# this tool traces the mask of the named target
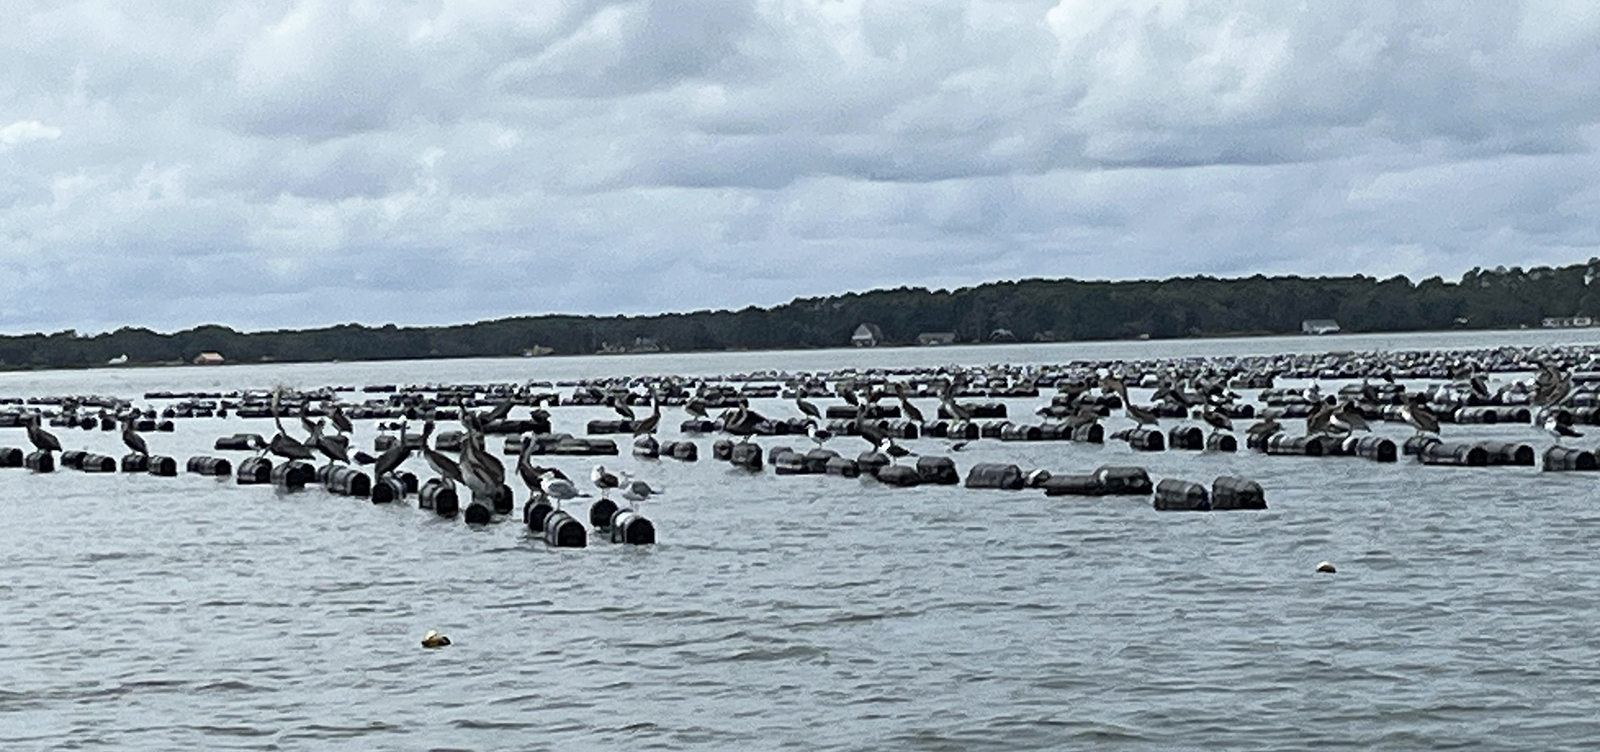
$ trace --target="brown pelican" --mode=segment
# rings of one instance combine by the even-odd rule
[[[620,416],[629,421],[633,421],[637,419],[635,413],[630,406],[626,404],[625,398],[615,395],[606,398],[606,403]]]
[[[1127,417],[1135,420],[1138,425],[1159,425],[1159,417],[1152,411],[1146,408],[1125,401],[1124,408]]]
[[[287,435],[281,420],[280,408],[281,400],[281,388],[274,390],[271,402],[271,411],[278,431],[269,442],[267,449],[272,454],[292,460],[312,460],[314,456],[309,448],[299,441]]]
[[[1345,399],[1330,415],[1330,426],[1347,434],[1353,431],[1370,431],[1370,427],[1365,418],[1353,402]]]
[[[1246,428],[1246,434],[1253,436],[1269,436],[1282,430],[1282,425],[1270,416]]]
[[[396,444],[380,454],[373,462],[373,472],[374,478],[380,478],[399,468],[410,456],[412,451],[407,440],[407,424],[401,423],[399,431],[399,436]]]
[[[422,453],[427,463],[436,474],[450,483],[452,492],[456,483],[465,483],[460,467],[456,461],[436,450],[430,444],[430,438],[435,426],[434,420],[430,418],[426,421],[422,435]]]
[[[1224,431],[1233,432],[1233,427],[1231,419],[1225,414],[1209,406],[1202,411],[1202,419],[1213,428],[1213,432],[1220,431]]]
[[[688,399],[684,405],[684,409],[687,414],[695,418],[702,420],[710,420],[706,410],[706,405],[701,396],[697,395]]]
[[[329,415],[329,419],[333,425],[340,434],[349,434],[353,433],[353,424],[340,406],[336,404],[332,406]]]
[[[803,415],[818,421],[823,420],[823,414],[816,405],[800,396],[796,396],[795,400],[798,408]]]
[[[909,402],[904,385],[897,382],[895,385],[895,389],[901,408],[902,413],[910,420],[919,424],[925,422],[923,414],[913,405]]]
[[[658,401],[653,394],[651,401],[652,407],[652,413],[644,419],[636,422],[633,427],[633,435],[637,436],[655,433],[660,423],[661,415]]]
[[[1418,433],[1439,433],[1439,421],[1437,417],[1425,404],[1424,398],[1420,395],[1415,395],[1400,407],[1399,414],[1403,421],[1416,428]]]
[[[749,409],[748,399],[740,397],[739,407],[723,413],[724,430],[728,433],[742,437],[741,443],[747,442],[751,436],[755,434],[757,426],[766,421],[764,417]]]
[[[149,452],[145,439],[135,432],[136,413],[130,412],[122,418],[122,442],[133,452],[148,458]]]
[[[1572,383],[1570,375],[1555,366],[1546,364],[1541,366],[1534,382],[1531,400],[1534,404],[1546,407],[1556,405],[1572,391]]]
[[[34,412],[29,415],[26,430],[28,438],[38,451],[47,453],[61,451],[61,444],[56,437],[41,426],[41,414]]]

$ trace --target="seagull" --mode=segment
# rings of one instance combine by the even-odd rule
[[[1579,438],[1584,435],[1574,430],[1570,424],[1560,420],[1560,413],[1550,411],[1545,414],[1542,424],[1543,429],[1554,437],[1559,446],[1563,437]]]
[[[556,509],[560,509],[559,502],[581,497],[588,498],[589,494],[579,492],[573,483],[553,470],[546,470],[540,477],[540,490],[549,498],[554,500]]]
[[[895,443],[892,437],[885,436],[879,444],[875,447],[877,451],[890,457],[892,462],[896,461],[900,458],[917,454]]]
[[[634,479],[630,477],[622,487],[622,496],[631,503],[636,511],[638,505],[653,495],[660,495],[662,492],[651,487],[643,480]]]
[[[833,433],[825,428],[818,426],[814,420],[808,420],[806,424],[807,428],[806,432],[808,437],[820,448],[829,440],[833,437]]]

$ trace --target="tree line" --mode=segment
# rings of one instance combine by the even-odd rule
[[[1600,321],[1600,258],[1586,263],[1563,267],[1472,269],[1455,282],[1433,277],[1415,283],[1402,276],[1383,279],[1361,275],[1342,277],[1257,276],[1227,279],[1199,276],[1161,280],[1101,281],[1031,279],[990,283],[952,290],[907,287],[796,300],[775,307],[630,316],[542,315],[436,327],[340,325],[317,329],[244,332],[211,324],[168,334],[132,327],[87,336],[74,331],[0,336],[0,369],[97,366],[125,355],[130,363],[187,363],[203,352],[219,352],[230,362],[365,360],[514,356],[530,353],[585,354],[647,340],[668,351],[846,347],[859,324],[872,323],[881,329],[886,344],[912,344],[922,332],[953,332],[958,342],[992,341],[998,335],[1022,341],[1068,341],[1297,333],[1306,319],[1335,319],[1346,333],[1539,326],[1546,317],[1592,317]]]

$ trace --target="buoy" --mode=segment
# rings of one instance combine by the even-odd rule
[[[450,638],[434,630],[429,630],[422,639],[421,643],[424,648],[432,649],[452,645]]]
[[[966,488],[1018,490],[1024,487],[1024,478],[1022,470],[1016,464],[980,463],[970,467],[964,483]]]
[[[1326,561],[1322,561],[1316,565],[1315,571],[1319,573],[1334,573],[1337,571],[1334,565]]]
[[[270,459],[264,456],[257,456],[248,458],[240,462],[236,470],[235,477],[236,485],[245,485],[264,484],[270,482],[273,465]]]
[[[487,524],[491,521],[493,515],[489,507],[481,503],[474,501],[468,505],[463,515],[464,521],[468,524],[478,525]]]
[[[1159,482],[1155,487],[1154,509],[1162,511],[1210,511],[1211,507],[1209,494],[1205,486],[1196,483],[1168,478]]]
[[[1255,481],[1229,476],[1220,476],[1214,480],[1211,492],[1211,509],[1215,511],[1220,510],[1259,510],[1267,508],[1262,487]]]
[[[433,509],[440,517],[454,517],[459,511],[459,502],[457,494],[452,485],[439,478],[431,478],[421,486],[418,496],[418,507],[424,509]]]
[[[599,531],[608,530],[611,526],[613,517],[618,511],[618,505],[608,498],[602,498],[593,502],[589,508],[589,519],[591,527]]]
[[[959,484],[961,480],[954,462],[951,458],[940,456],[922,456],[917,459],[915,467],[918,474],[923,482],[942,485],[952,485]]]
[[[656,533],[652,522],[632,509],[619,509],[608,522],[611,542],[632,545],[649,545],[656,543]]]

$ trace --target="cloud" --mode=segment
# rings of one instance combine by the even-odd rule
[[[1473,266],[1571,263],[1597,254],[1596,211],[1600,13],[1590,4],[1557,0],[1467,7],[1358,1],[1305,7],[1266,0],[971,0],[933,4],[903,0],[415,0],[298,0],[132,4],[24,2],[0,34],[0,210],[0,331],[187,326],[210,321],[251,328],[358,322],[438,323],[542,312],[633,313],[763,304],[879,286],[958,286],[999,278],[1354,273],[1456,276]]]

